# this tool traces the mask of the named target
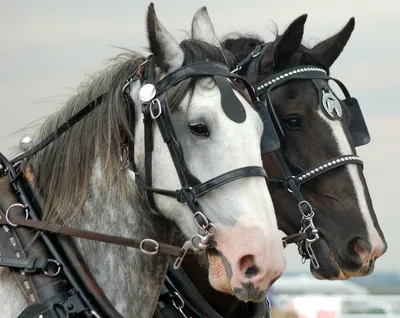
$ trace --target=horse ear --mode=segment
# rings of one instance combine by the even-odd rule
[[[291,23],[282,35],[278,37],[273,49],[273,60],[274,66],[279,68],[284,66],[289,60],[292,56],[295,53],[299,50],[303,36],[304,32],[304,25],[307,18],[307,14],[303,14]]]
[[[206,42],[215,46],[221,48],[220,42],[219,42],[214,30],[214,27],[209,16],[206,6],[204,6],[197,10],[193,18],[192,22],[192,26],[191,30],[192,38],[196,40],[200,40]]]
[[[157,17],[155,11],[153,2],[148,6],[147,19],[147,25],[148,39],[151,53],[153,54],[157,65],[161,67],[164,72],[171,72],[179,68],[183,65],[184,59],[184,53],[178,43],[175,39],[164,27],[160,22]]]
[[[355,25],[355,20],[353,16],[343,29],[335,35],[321,42],[315,46],[311,49],[311,53],[314,54],[320,58],[327,68],[331,67],[331,66],[342,52],[350,37],[354,29]]]

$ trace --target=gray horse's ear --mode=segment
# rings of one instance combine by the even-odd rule
[[[191,34],[193,39],[197,40],[201,40],[217,47],[221,48],[220,42],[219,42],[214,30],[214,27],[209,16],[206,6],[204,6],[197,10],[193,18],[192,23]]]
[[[147,25],[148,39],[151,53],[153,54],[157,65],[161,67],[164,72],[171,72],[179,68],[183,65],[184,59],[184,53],[179,44],[175,39],[164,27],[160,22],[157,17],[155,11],[153,2],[148,6],[147,19]]]

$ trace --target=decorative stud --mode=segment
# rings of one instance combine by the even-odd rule
[[[333,167],[343,162],[351,160],[357,160],[361,161],[359,157],[357,156],[347,156],[332,160],[309,171],[299,177],[297,177],[297,180],[301,182],[309,178],[315,174],[316,173],[328,168]]]
[[[274,79],[268,80],[268,82],[261,84],[258,85],[256,89],[259,90],[261,90],[270,86],[276,82],[277,82],[285,78],[301,73],[309,71],[321,72],[325,74],[326,74],[326,71],[321,68],[313,67],[303,67],[301,68],[295,69],[286,73],[283,74],[275,77]]]
[[[333,93],[329,90],[328,91],[322,90],[322,105],[327,115],[328,114],[333,120],[335,117],[340,119],[342,117],[342,113],[343,113],[342,107],[339,101]]]
[[[154,99],[154,98],[156,95],[156,90],[154,85],[152,84],[146,84],[142,86],[139,92],[139,99],[140,99],[142,103],[147,103]]]

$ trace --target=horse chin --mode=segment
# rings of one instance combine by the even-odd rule
[[[213,250],[207,252],[208,263],[208,271],[209,281],[212,287],[216,290],[227,294],[234,295],[232,288],[230,283],[231,273],[229,269],[229,265],[225,262],[223,257],[218,253],[218,251],[213,249]]]
[[[252,284],[249,284],[243,288],[232,288],[231,282],[232,276],[232,272],[229,264],[226,260],[224,256],[214,249],[207,253],[208,263],[209,264],[208,269],[209,282],[214,289],[220,292],[234,296],[240,301],[249,302],[259,302],[264,301],[268,290],[261,291]]]
[[[312,245],[314,252],[319,264],[319,268],[315,269],[313,265],[310,262],[310,270],[312,274],[316,279],[323,280],[346,280],[350,278],[346,273],[346,272],[342,270],[338,264],[335,259],[335,255],[331,249],[326,241],[321,236],[318,241],[317,241]]]
[[[310,271],[314,277],[320,280],[346,280],[353,277],[361,277],[366,276],[370,274],[374,271],[374,263],[370,266],[362,267],[358,270],[354,271],[348,271],[343,269],[338,263],[336,254],[333,249],[329,247],[328,243],[321,236],[318,241],[313,244],[314,252],[320,265],[320,269],[315,269],[311,263],[310,266]]]

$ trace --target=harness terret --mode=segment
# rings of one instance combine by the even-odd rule
[[[275,151],[279,146],[279,139],[263,102],[259,101],[252,87],[246,79],[229,71],[226,65],[215,62],[201,62],[182,67],[157,82],[154,68],[154,60],[151,56],[141,64],[138,73],[129,78],[123,87],[122,92],[131,128],[131,135],[135,136],[135,112],[134,103],[130,95],[130,84],[140,78],[142,87],[139,93],[144,121],[145,159],[144,173],[137,171],[134,159],[134,147],[131,138],[127,140],[127,150],[130,169],[135,173],[135,180],[141,190],[146,192],[151,206],[156,209],[153,197],[153,193],[172,197],[188,206],[199,229],[199,233],[194,235],[181,247],[161,243],[151,239],[135,239],[97,233],[41,221],[43,203],[26,178],[29,166],[25,166],[24,159],[40,151],[100,105],[107,92],[99,97],[73,116],[52,134],[26,152],[10,161],[0,152],[0,183],[5,188],[0,214],[0,266],[8,267],[12,270],[22,292],[29,305],[18,318],[105,317],[121,317],[105,295],[87,269],[71,237],[77,237],[136,248],[148,255],[155,255],[161,253],[177,257],[173,268],[178,269],[186,254],[201,251],[210,247],[208,242],[214,233],[214,226],[202,211],[197,198],[225,184],[241,178],[257,176],[267,178],[264,168],[256,166],[243,167],[223,174],[205,182],[200,182],[189,170],[185,163],[183,152],[175,132],[167,96],[168,90],[186,79],[204,77],[212,77],[221,91],[222,106],[226,115],[232,120],[239,123],[245,121],[246,115],[243,106],[234,93],[229,79],[241,81],[250,96],[254,108],[260,115],[264,123],[264,132],[261,142],[262,151]],[[180,181],[181,189],[175,190],[160,189],[152,187],[152,157],[153,145],[152,126],[157,123],[164,141],[167,145]],[[36,237],[32,229],[41,231],[40,237]]]

